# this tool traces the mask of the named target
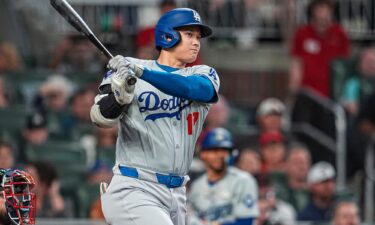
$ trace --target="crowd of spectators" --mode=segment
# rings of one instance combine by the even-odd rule
[[[79,202],[64,202],[71,197],[79,198],[71,187],[78,184],[66,184],[62,176],[63,168],[43,156],[37,161],[29,155],[30,149],[40,146],[50,146],[50,152],[55,151],[53,144],[59,142],[73,143],[81,145],[85,156],[95,159],[83,161],[84,172],[69,175],[78,177],[79,185],[96,186],[102,181],[110,181],[112,175],[111,168],[114,162],[114,150],[117,132],[115,128],[108,129],[98,128],[91,123],[89,112],[96,93],[97,79],[86,79],[88,75],[97,77],[105,73],[106,61],[87,40],[70,34],[63,39],[57,47],[49,66],[51,73],[44,77],[26,98],[32,101],[26,101],[17,95],[23,87],[7,86],[18,76],[28,76],[28,73],[16,74],[23,69],[23,63],[14,46],[8,43],[0,43],[0,110],[28,104],[24,111],[24,126],[14,132],[5,127],[0,127],[0,137],[5,140],[0,141],[0,168],[23,167],[32,174],[37,183],[36,193],[39,198],[40,217],[66,217],[79,215]],[[275,95],[256,103],[255,123],[256,132],[250,135],[245,134],[240,138],[234,137],[239,148],[233,159],[234,166],[254,176],[258,183],[259,191],[258,205],[261,210],[256,224],[295,224],[299,221],[331,222],[335,225],[359,224],[362,216],[358,206],[362,202],[361,196],[338,194],[335,181],[337,173],[334,163],[315,160],[321,158],[314,155],[317,151],[296,137],[291,129],[290,111],[294,105],[288,105],[286,99],[279,99]],[[354,72],[345,82],[339,99],[332,99],[332,83],[331,64],[336,59],[348,60],[351,55],[351,44],[344,29],[339,24],[334,22],[334,5],[328,0],[313,0],[308,9],[308,24],[299,26],[291,40],[290,51],[291,61],[289,75],[289,90],[292,97],[297,98],[301,89],[308,88],[324,99],[341,103],[347,113],[348,127],[348,158],[356,161],[355,165],[363,164],[365,150],[375,131],[375,95],[372,77],[375,73],[375,49],[371,46],[364,48],[357,60]],[[205,127],[198,142],[198,147],[206,133],[215,128],[225,127],[237,134],[235,127],[230,124],[231,111],[234,107],[225,96],[220,96],[219,102],[212,106],[206,120]],[[153,47],[153,29],[143,28],[134,41],[137,46],[137,57],[152,58],[158,53]],[[97,197],[89,200],[90,206],[84,216],[94,218],[103,218],[100,209],[100,201]],[[160,13],[177,6],[174,1],[164,0],[160,5]],[[209,8],[214,11],[221,7],[227,1],[216,1],[216,8]],[[246,1],[246,7],[252,10],[257,1]],[[78,74],[85,80],[84,85],[72,76]],[[363,172],[363,167],[357,166],[354,172]],[[356,139],[351,138],[350,133],[355,133]]]

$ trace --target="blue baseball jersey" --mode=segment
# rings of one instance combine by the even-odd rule
[[[134,98],[127,110],[123,112],[120,118],[119,129],[116,150],[116,164],[140,168],[156,172],[183,176],[188,173],[193,158],[195,146],[211,104],[184,99],[166,94],[142,79],[139,79],[135,85]],[[207,77],[212,83],[215,89],[217,95],[220,85],[219,76],[213,68],[205,65],[198,65],[200,66],[186,67],[172,72],[182,76],[199,75]],[[144,60],[127,57],[128,60],[138,65],[142,65],[150,70],[166,72],[157,64],[156,60]],[[100,86],[110,84],[111,74],[107,74]]]
[[[212,184],[208,182],[207,174],[205,174],[192,183],[192,185],[188,200],[191,211],[192,209],[191,217],[193,218],[189,224],[196,224],[197,219],[201,221],[208,222],[228,223],[233,222],[238,219],[255,218],[259,216],[259,211],[257,203],[258,197],[258,189],[256,181],[250,174],[235,168],[229,167],[225,176],[218,181]]]

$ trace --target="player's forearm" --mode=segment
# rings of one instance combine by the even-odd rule
[[[214,98],[215,94],[215,90],[212,83],[209,79],[202,76],[196,75],[186,77],[179,75],[171,73],[147,70],[145,69],[143,74],[141,78],[154,86],[165,93],[173,96],[180,97],[186,99],[198,101],[203,102],[210,102]]]
[[[101,127],[111,127],[117,124],[118,120],[126,105],[121,105],[116,101],[114,95],[113,97],[113,93],[109,93],[111,94],[101,96],[97,96],[96,101],[96,102],[92,107],[90,113],[91,120],[96,124]]]

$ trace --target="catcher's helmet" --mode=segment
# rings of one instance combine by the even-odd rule
[[[209,131],[205,136],[203,140],[201,148],[202,150],[217,149],[225,149],[232,150],[234,146],[233,145],[232,136],[229,131],[223,128],[216,128],[214,129]]]
[[[159,19],[155,28],[155,45],[157,49],[166,48],[171,48],[177,44],[180,40],[180,35],[175,29],[180,27],[191,26],[199,26],[201,33],[201,37],[209,37],[212,33],[212,29],[208,26],[202,23],[200,15],[195,10],[188,8],[178,8],[170,11],[166,13]]]
[[[8,216],[12,223],[16,225],[31,225],[35,224],[36,200],[35,194],[31,190],[34,186],[34,181],[32,177],[27,173],[23,171],[19,170],[1,170],[0,172],[2,176],[0,188],[2,196],[4,197]]]

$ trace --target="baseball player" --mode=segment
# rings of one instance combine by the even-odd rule
[[[191,212],[189,215],[189,225],[201,225],[205,224],[216,225],[248,225],[255,224],[255,218],[259,215],[259,210],[257,205],[258,193],[257,183],[253,177],[249,174],[233,167],[228,167],[228,162],[230,158],[230,153],[233,149],[233,144],[231,135],[225,128],[217,128],[208,132],[203,140],[200,152],[200,158],[205,163],[206,169],[206,173],[192,183],[189,199],[189,204]]]
[[[196,11],[188,8],[178,8],[165,13],[159,20],[155,28],[155,44],[160,53],[157,60],[146,60],[117,56],[109,61],[108,66],[113,72],[106,75],[99,88],[100,93],[96,98],[91,110],[91,117],[93,122],[102,127],[109,127],[118,125],[118,137],[116,147],[116,163],[113,170],[114,176],[106,192],[101,196],[103,213],[107,222],[113,225],[147,225],[151,224],[176,225],[185,225],[186,203],[186,192],[185,185],[189,179],[187,175],[192,161],[196,141],[200,133],[206,116],[211,104],[218,100],[217,94],[220,86],[219,77],[214,69],[205,65],[186,67],[186,63],[194,62],[200,49],[200,39],[209,36],[212,32],[211,28],[203,24],[199,15]],[[127,82],[131,76],[137,77],[137,82],[133,85]]]
[[[31,192],[34,185],[34,181],[32,177],[27,173],[18,169],[14,170],[8,169],[0,169],[0,225],[31,225],[35,224],[36,201],[35,194]]]

